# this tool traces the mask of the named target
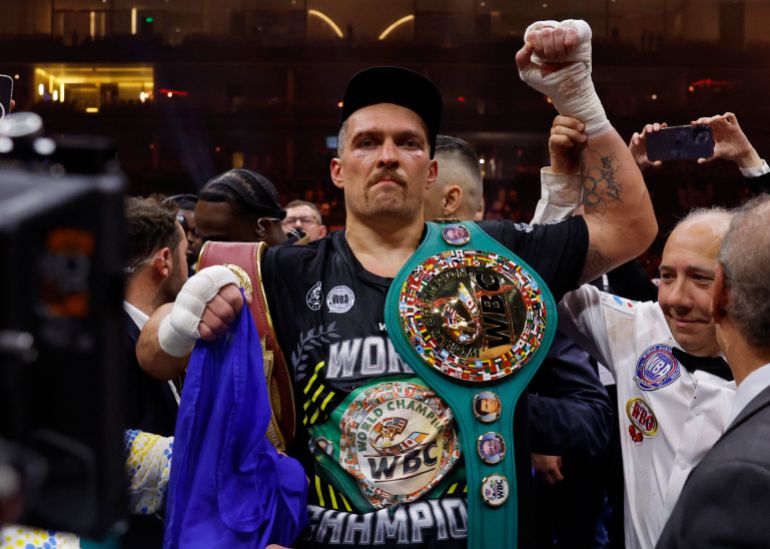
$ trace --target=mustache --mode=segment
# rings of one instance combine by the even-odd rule
[[[383,170],[379,170],[372,175],[367,182],[367,188],[368,188],[374,185],[378,182],[386,179],[391,180],[397,183],[401,186],[405,187],[407,184],[406,180],[399,174],[395,171],[387,169]]]

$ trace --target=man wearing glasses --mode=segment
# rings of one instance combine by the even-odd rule
[[[282,223],[284,231],[290,234],[292,230],[302,231],[308,238],[308,241],[315,241],[327,235],[327,228],[322,222],[322,216],[316,205],[310,202],[302,200],[292,200],[286,207],[286,216]]]

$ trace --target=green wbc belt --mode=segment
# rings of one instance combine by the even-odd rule
[[[516,403],[546,355],[556,328],[556,305],[550,291],[535,271],[472,222],[444,224],[427,223],[427,233],[422,243],[392,283],[386,300],[385,319],[389,336],[399,354],[415,372],[451,409],[454,415],[467,475],[469,548],[517,547],[518,515],[513,423]]]

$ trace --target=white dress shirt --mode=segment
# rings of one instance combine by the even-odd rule
[[[123,307],[125,311],[138,327],[140,331],[142,330],[149,317],[148,315],[130,303],[126,301],[123,302]]]
[[[634,302],[600,291],[588,284],[566,295],[558,311],[564,329],[614,373],[617,386],[621,444],[625,482],[625,542],[628,549],[653,549],[689,474],[724,431],[727,425],[736,389],[735,384],[703,371],[689,372],[670,354],[672,347],[677,346],[658,304],[653,302]]]
[[[149,318],[148,315],[127,301],[123,301],[123,306],[125,311],[141,331]],[[179,392],[173,382],[169,379],[168,383],[177,404],[180,404],[180,397]]]
[[[748,178],[755,178],[770,173],[770,167],[764,159],[762,159],[762,163],[758,166],[751,167],[747,168],[739,168],[743,177]]]
[[[732,423],[748,404],[760,393],[770,385],[770,362],[750,373],[738,387],[736,392],[729,423]]]

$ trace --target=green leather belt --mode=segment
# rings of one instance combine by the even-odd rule
[[[556,306],[552,294],[536,272],[473,222],[446,224],[427,223],[427,233],[422,243],[392,283],[386,300],[385,319],[389,336],[399,354],[419,376],[453,411],[467,474],[469,535],[468,548],[517,547],[518,517],[513,424],[516,403],[547,353],[556,329]]]

